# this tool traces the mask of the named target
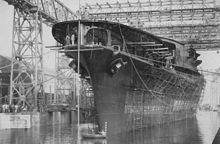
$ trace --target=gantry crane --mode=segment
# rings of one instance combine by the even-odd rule
[[[219,49],[220,43],[220,3],[216,0],[136,0],[136,2],[122,2],[108,3],[110,2],[105,3],[87,4],[83,6],[83,13],[85,18],[94,19],[99,19],[112,21],[121,23],[139,28],[159,36],[170,38],[184,43],[188,47],[192,47],[196,49],[207,50],[214,50]]]
[[[13,34],[12,43],[12,54],[11,65],[10,88],[10,92],[9,103],[12,104],[12,103],[21,104],[30,110],[39,110],[43,108],[45,100],[43,87],[44,81],[43,56],[42,26],[42,22],[50,26],[55,23],[62,21],[71,20],[76,19],[77,16],[61,2],[57,0],[5,0],[8,4],[14,6]],[[14,67],[15,63],[19,65],[18,67]]]

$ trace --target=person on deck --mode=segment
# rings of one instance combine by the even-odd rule
[[[65,39],[66,45],[70,45],[71,44],[70,41],[70,36],[68,34]]]
[[[73,34],[71,36],[71,40],[73,46],[75,43],[75,35]]]

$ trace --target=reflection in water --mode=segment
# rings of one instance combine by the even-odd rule
[[[121,134],[115,136],[114,133],[108,132],[108,140],[82,140],[80,144],[144,144],[211,144],[218,130],[220,123],[220,114],[213,112],[199,112],[196,117],[182,121],[157,127],[154,127],[146,129],[142,129]],[[37,127],[33,127],[29,129],[20,129],[0,130],[0,144],[76,144],[77,140],[77,129],[76,124],[71,124],[71,120],[68,113],[61,113],[59,114],[52,114],[45,118],[48,124]]]
[[[119,136],[124,138],[117,138],[109,140],[108,143],[115,144],[123,143],[124,144],[211,144],[218,130],[220,123],[220,114],[219,114],[215,112],[198,112],[197,116],[196,117],[180,121],[170,124],[164,125],[157,127],[153,127],[145,129],[142,129],[134,131]]]
[[[93,139],[95,140],[83,140],[82,139],[81,144],[107,144],[107,140],[103,139],[95,139],[97,140]]]
[[[220,126],[220,113],[212,112],[199,112],[197,115],[198,127],[200,134],[200,136],[204,144],[208,144],[212,142],[213,141],[218,130]]]

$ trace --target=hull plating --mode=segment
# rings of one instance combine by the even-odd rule
[[[100,129],[104,130],[105,124],[107,121],[108,130],[116,133],[133,129],[147,127],[184,119],[190,117],[194,114],[201,95],[203,78],[199,75],[184,74],[183,72],[176,72],[158,68],[130,58],[120,54],[114,56],[111,51],[105,50],[100,51],[90,52],[81,52],[81,64],[83,68],[87,70],[91,78],[91,82],[93,87],[98,121],[99,121]],[[116,73],[111,73],[112,62],[120,58],[127,64],[120,67]],[[69,56],[76,58],[73,54]]]

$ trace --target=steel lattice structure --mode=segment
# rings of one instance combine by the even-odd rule
[[[56,66],[57,70],[56,71],[57,75],[56,76],[56,82],[55,97],[53,102],[51,103],[54,104],[68,104],[68,105],[73,107],[73,103],[75,95],[76,89],[76,81],[77,77],[76,74],[73,69],[69,67],[69,63],[71,62],[71,59],[67,57],[63,54],[61,53],[57,53],[56,56]]]
[[[42,53],[42,23],[40,19],[38,22],[37,18],[41,19],[41,16],[35,11],[32,13],[28,13],[21,11],[17,7],[14,11],[13,32],[12,58],[11,73],[10,97],[10,104],[14,103],[13,100],[18,99],[18,103],[23,102],[23,105],[27,104],[30,108],[37,107],[38,103],[38,98],[43,96],[43,67],[42,58],[43,60]],[[17,70],[12,66],[15,61],[19,61],[19,66]],[[15,75],[14,70],[18,73]],[[32,102],[34,98],[34,104]]]
[[[72,20],[77,18],[77,15],[68,8],[62,3],[58,0],[5,0],[9,5],[13,5],[15,9],[16,8],[20,9],[20,10],[28,12],[30,9],[36,6],[38,7],[38,12],[42,17],[42,22],[49,25],[50,27],[53,24],[61,21]]]
[[[97,3],[92,5],[86,4],[83,8],[83,12],[84,18],[95,19],[99,19],[112,21],[117,22],[136,27],[155,34],[156,35],[173,39],[180,41],[187,45],[189,47],[193,47],[197,49],[205,49],[212,50],[220,47],[220,42],[220,3],[215,0],[148,0],[142,1],[138,0],[137,2],[124,2],[108,3],[99,4]]]
[[[13,36],[12,41],[12,59],[10,83],[10,104],[23,104],[24,108],[26,105],[29,110],[34,109],[43,110],[45,105],[44,104],[45,100],[44,95],[43,85],[44,81],[43,62],[43,52],[42,29],[42,22],[50,26],[55,23],[61,21],[71,20],[76,18],[76,15],[66,7],[58,0],[44,0],[46,1],[38,0],[5,0],[9,4],[14,6]],[[19,67],[16,69],[13,64],[15,63],[19,63]]]

